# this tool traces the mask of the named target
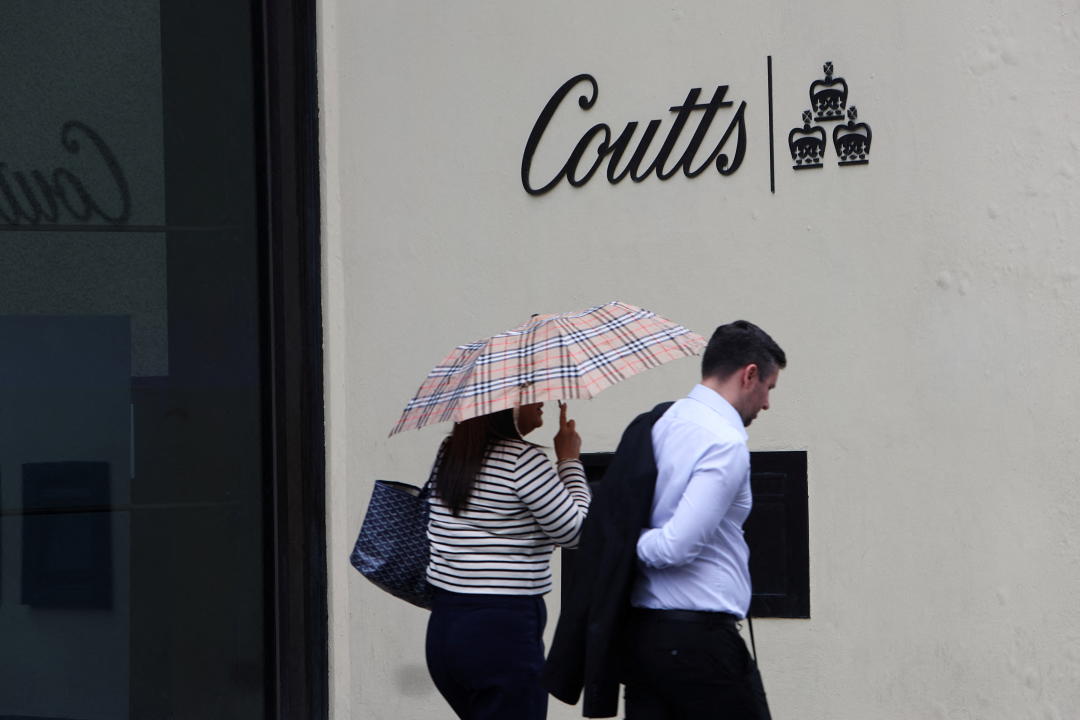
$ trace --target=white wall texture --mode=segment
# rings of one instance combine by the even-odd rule
[[[426,614],[377,591],[346,562],[374,477],[422,482],[445,426],[388,438],[386,434],[428,370],[450,347],[514,326],[534,312],[567,311],[617,299],[647,307],[707,334],[718,324],[745,316],[766,328],[790,354],[771,408],[751,429],[752,450],[806,449],[809,461],[812,620],[760,621],[758,646],[775,717],[832,720],[1061,720],[1080,717],[1080,330],[1080,193],[1080,1],[1067,0],[756,3],[601,1],[408,3],[328,0],[320,8],[332,694],[334,718],[448,718],[449,712],[427,677],[422,648]],[[582,71],[596,76],[600,94],[590,112],[565,103],[536,167],[550,168],[592,124],[664,119],[690,88],[729,85],[728,99],[748,102],[746,158],[737,173],[611,185],[601,176],[576,190],[563,183],[541,198],[525,194],[519,178],[522,151],[535,119],[555,88]],[[874,136],[870,165],[839,169],[831,149],[824,169],[794,173],[784,143],[825,60],[832,60]],[[683,394],[696,378],[696,362],[687,359],[634,379],[573,408],[587,451],[612,450],[624,425],[638,411]],[[776,193],[769,193],[767,55],[775,62]],[[550,718],[577,718],[579,711],[552,701]],[[549,595],[551,626],[559,608]]]

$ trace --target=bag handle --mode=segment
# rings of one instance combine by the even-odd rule
[[[748,623],[751,641],[751,645],[753,653],[753,659],[755,663],[757,663],[756,644],[754,638],[754,634],[753,627],[752,618],[748,612],[746,619]]]
[[[448,438],[441,443],[437,453],[435,461],[430,472],[427,480],[421,488],[419,497],[425,499],[433,494],[435,478],[442,460],[448,439]]]

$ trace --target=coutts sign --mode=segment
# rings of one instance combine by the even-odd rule
[[[0,162],[0,225],[26,225],[55,224],[68,219],[86,223],[96,218],[113,225],[121,225],[128,222],[131,212],[131,198],[127,180],[113,152],[102,138],[90,127],[78,121],[68,121],[61,127],[60,144],[73,161],[81,161],[93,167],[93,174],[101,178],[103,170],[113,186],[107,194],[111,201],[106,203],[87,186],[77,173],[66,167],[56,167],[51,170],[38,169],[10,171],[6,163]]]
[[[724,100],[728,85],[717,86],[708,102],[699,102],[701,88],[691,88],[682,104],[669,108],[676,116],[655,157],[643,166],[644,158],[648,153],[662,122],[658,119],[650,120],[635,145],[632,141],[639,122],[630,121],[616,138],[607,123],[598,123],[585,131],[560,170],[552,178],[537,180],[531,176],[533,158],[553,117],[576,86],[586,83],[588,87],[576,103],[587,112],[597,100],[598,86],[594,77],[588,74],[580,74],[565,82],[548,101],[534,125],[526,144],[522,160],[521,178],[524,189],[530,194],[539,195],[551,190],[565,177],[571,186],[579,187],[587,183],[606,161],[606,177],[614,185],[628,176],[635,182],[644,181],[654,170],[659,180],[667,180],[681,170],[689,178],[695,178],[713,165],[721,175],[731,175],[741,164],[746,150],[745,101],[741,102],[730,119],[722,138],[706,157],[699,157],[702,144],[720,109],[732,107],[733,102]],[[696,113],[697,125],[684,151],[675,159],[671,152]],[[734,134],[734,152],[729,156],[725,151]]]

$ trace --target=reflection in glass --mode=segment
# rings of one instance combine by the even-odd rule
[[[62,718],[68,720],[263,718],[268,687],[265,561],[260,269],[250,2],[103,0],[93,3],[9,0],[0,27],[0,61],[8,88],[0,112],[0,372],[0,717]]]

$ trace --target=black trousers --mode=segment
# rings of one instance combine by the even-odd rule
[[[737,629],[734,616],[717,613],[634,610],[626,645],[626,720],[769,720],[770,716],[760,675]]]
[[[542,720],[546,717],[548,696],[539,679],[544,660],[543,632],[546,622],[546,608],[542,596],[482,595],[461,594],[438,590],[436,594],[427,630],[426,654],[429,673],[438,689],[461,720]]]

